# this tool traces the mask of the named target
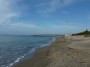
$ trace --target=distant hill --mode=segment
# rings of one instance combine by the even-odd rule
[[[40,35],[31,35],[33,36],[37,37],[35,36],[40,37],[50,37],[57,36],[61,36],[63,35],[59,35],[47,34],[44,34]]]
[[[71,34],[74,35],[90,35],[90,31],[89,31],[86,29],[87,30],[76,34]]]

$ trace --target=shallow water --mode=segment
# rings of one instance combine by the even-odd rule
[[[50,43],[50,40],[51,42],[54,37],[42,37],[28,36],[22,36],[16,35],[12,36],[8,35],[10,36],[0,36],[0,67],[9,67],[13,65],[13,64],[17,62],[21,59],[25,57],[24,56],[28,54],[29,53],[33,52],[35,49],[36,48],[43,46],[44,46],[49,43]]]

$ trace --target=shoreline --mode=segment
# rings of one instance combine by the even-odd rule
[[[48,47],[52,45],[57,39],[61,37],[62,36],[59,37],[54,37],[49,43],[38,48],[37,51],[34,52],[31,58],[30,57],[26,60],[21,61],[17,63],[16,63],[12,66],[10,67],[17,67],[17,65],[21,64],[25,62],[26,62],[26,65],[28,61],[32,61],[36,56],[37,58],[37,55],[41,54],[45,48],[45,52],[48,52],[47,51]],[[22,67],[21,65],[20,67]],[[44,53],[43,52],[43,54],[44,54]],[[47,53],[45,53],[45,54],[46,54]],[[30,55],[29,54],[29,56],[30,56]]]
[[[29,59],[29,60],[33,58],[34,54],[36,54],[37,53],[39,49],[46,47],[50,45],[55,41],[57,41],[55,40],[59,37],[53,37],[51,41],[50,40],[47,44],[43,44],[42,46],[35,48],[31,49],[33,50],[31,51],[27,54],[24,55],[26,56],[21,56],[24,58],[17,58],[17,60],[13,63],[10,64],[9,67],[12,67],[25,61]],[[18,61],[18,59],[19,59],[19,60]]]
[[[75,48],[70,45],[74,43],[74,42],[78,43],[76,42],[80,41],[80,39],[78,40],[79,39],[73,40],[74,38],[67,36],[69,37],[62,37],[58,38],[55,42],[52,43],[52,45],[47,46],[40,48],[37,52],[37,54],[36,52],[32,58],[21,62],[13,66],[14,67],[31,67],[29,66],[34,67],[61,67],[59,66],[64,67],[90,67],[90,57],[89,59],[90,54],[86,52]]]

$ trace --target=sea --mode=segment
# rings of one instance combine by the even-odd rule
[[[19,62],[20,60],[24,59],[24,57],[28,55],[29,53],[29,55],[33,53],[33,51],[34,53],[36,49],[43,47],[48,45],[54,41],[55,41],[56,37],[57,36],[47,36],[49,37],[43,36],[38,36],[24,35],[0,35],[0,67],[10,67],[14,65],[14,64]]]

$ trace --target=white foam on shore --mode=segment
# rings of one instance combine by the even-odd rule
[[[22,59],[28,54],[33,53],[37,48],[41,48],[49,45],[56,40],[56,37],[53,37],[51,41],[49,43],[45,44],[41,45],[43,46],[37,47],[32,49],[29,53],[25,54],[22,56],[18,58],[12,63],[11,63],[7,66],[5,67],[11,67],[15,64],[17,63]]]
[[[25,54],[22,56],[21,56],[18,58],[12,63],[11,63],[7,66],[5,67],[11,67],[15,64],[17,63],[27,55],[28,53],[26,54]],[[29,53],[30,53],[34,52],[36,48],[33,48]]]
[[[56,40],[56,37],[53,37],[51,41],[48,43],[41,46],[39,47],[41,48],[49,45]]]

